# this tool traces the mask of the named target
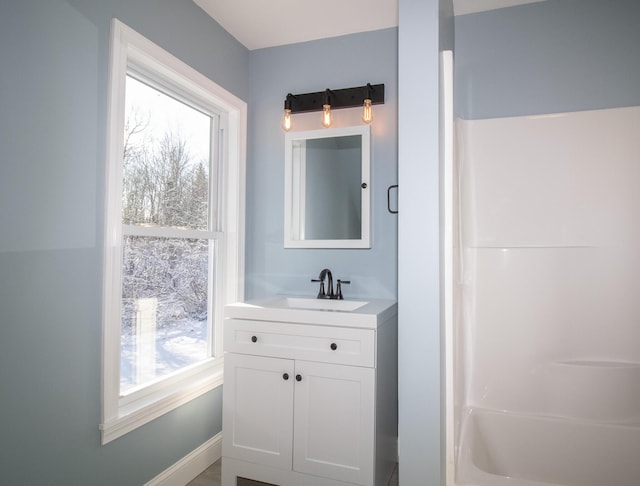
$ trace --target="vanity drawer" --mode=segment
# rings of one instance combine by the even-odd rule
[[[224,351],[254,355],[284,358],[371,367],[375,366],[375,330],[320,326],[263,321],[232,319],[226,319],[224,329]]]

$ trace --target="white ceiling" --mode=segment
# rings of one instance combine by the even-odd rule
[[[319,1],[305,0],[194,0],[194,2],[244,45],[251,50],[375,30],[398,26],[398,0],[325,0]],[[453,0],[455,14],[459,15],[529,3],[534,3],[544,0]]]

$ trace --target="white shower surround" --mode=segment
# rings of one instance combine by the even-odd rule
[[[453,399],[448,399],[448,413],[452,414],[455,446],[447,448],[457,464],[456,483],[479,486],[560,484],[568,486],[592,484],[623,486],[640,483],[640,469],[635,462],[623,461],[629,447],[640,450],[640,239],[640,107],[621,108],[535,116],[457,121],[457,153],[450,202],[461,226],[451,229],[454,237],[453,316],[449,325],[453,325]],[[590,468],[610,472],[606,483],[588,483],[582,473]],[[596,448],[583,447],[582,441],[602,441],[604,437],[612,439],[605,449],[619,464]],[[552,458],[560,455],[569,467],[565,472],[554,466]],[[558,432],[565,431],[569,442],[560,442]],[[542,451],[552,451],[547,462]]]

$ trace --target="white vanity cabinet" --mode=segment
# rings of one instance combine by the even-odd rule
[[[397,459],[397,320],[394,310],[385,314],[386,319],[355,327],[250,319],[228,318],[224,324],[225,371],[223,395],[223,486],[235,486],[239,477],[285,486],[362,485],[386,485]]]

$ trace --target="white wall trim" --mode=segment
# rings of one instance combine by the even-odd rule
[[[454,148],[453,75],[454,71],[453,52],[449,50],[440,52],[440,163],[442,180],[440,189],[441,199],[441,236],[442,240],[441,261],[441,308],[442,330],[444,337],[442,352],[444,356],[444,404],[445,426],[444,430],[445,468],[446,485],[455,486],[455,456],[454,373],[455,369],[454,356],[454,317],[453,313],[454,283],[454,263],[456,242],[454,240],[455,211],[454,206],[457,194],[454,188]]]
[[[196,477],[211,465],[221,458],[222,450],[222,431],[178,461],[147,483],[144,486],[183,486],[192,480]]]

